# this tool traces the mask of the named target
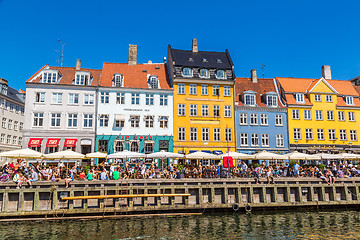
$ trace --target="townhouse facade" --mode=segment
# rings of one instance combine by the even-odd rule
[[[333,153],[346,152],[360,152],[360,143],[358,137],[360,126],[357,121],[360,119],[360,102],[359,95],[355,88],[350,81],[336,80],[332,80],[330,66],[322,66],[322,77],[317,79],[297,78],[275,78],[278,89],[282,99],[287,104],[288,110],[289,137],[290,149],[308,153],[323,152]]]
[[[170,80],[172,86],[174,90],[174,152],[187,154],[198,150],[211,153],[220,154],[228,150],[235,151],[234,106],[234,90],[235,78],[234,67],[228,49],[224,52],[220,52],[198,51],[197,39],[193,39],[192,50],[182,50],[174,49],[168,46],[168,65]]]
[[[167,70],[166,64],[162,63],[157,63],[137,64],[137,45],[129,45],[129,59],[128,63],[104,63],[103,65],[101,81],[99,85],[98,108],[98,117],[96,142],[98,151],[110,153],[118,152],[126,150],[144,153],[149,153],[161,151],[173,151],[173,91],[170,85]]]
[[[102,70],[81,68],[81,61],[77,60],[76,67],[54,67],[46,65],[37,72],[26,81],[26,89],[28,92],[25,103],[25,118],[29,120],[24,123],[23,138],[23,148],[31,148],[45,154],[70,149],[85,154],[95,150],[96,116],[96,110],[97,88]]]
[[[0,78],[0,118],[1,122],[0,141],[0,152],[21,149],[23,139],[22,138],[22,132],[24,124],[24,114],[25,96],[25,92],[21,90],[17,90],[9,86],[7,79]]]
[[[251,78],[236,78],[235,89],[235,103],[236,146],[236,150],[241,153],[252,154],[265,150],[276,153],[281,154],[287,153],[289,151],[287,110],[286,105],[281,102],[275,86],[274,79],[257,78],[256,70],[254,68],[251,72]]]

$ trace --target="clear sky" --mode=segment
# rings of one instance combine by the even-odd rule
[[[331,65],[333,79],[350,79],[360,74],[359,44],[360,40],[360,1],[336,0],[216,0],[145,1],[69,0],[0,0],[0,77],[7,79],[12,87],[25,89],[25,80],[46,64],[58,66],[59,53],[55,51],[61,49],[58,38],[66,43],[64,57],[64,66],[75,66],[77,57],[82,60],[82,67],[91,68],[101,68],[103,62],[127,62],[129,43],[138,45],[138,62],[160,62],[167,53],[168,44],[177,49],[191,49],[192,38],[198,38],[199,50],[220,51],[229,50],[235,66],[236,77],[245,77],[250,75],[250,69],[257,68],[261,77],[261,64],[265,65],[265,77],[306,77],[315,78],[321,76],[321,65]]]

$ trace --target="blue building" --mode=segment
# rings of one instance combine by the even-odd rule
[[[252,154],[265,150],[275,153],[282,154],[289,152],[288,127],[287,109],[280,99],[273,79],[258,79],[256,75],[256,70],[251,70],[251,78],[236,78],[235,88],[236,136],[236,146],[237,152]]]

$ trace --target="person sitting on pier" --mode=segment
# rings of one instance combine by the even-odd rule
[[[257,167],[256,167],[254,171],[255,175],[256,184],[257,184],[261,183],[259,181],[262,171],[262,168],[259,166]]]
[[[335,182],[335,177],[332,172],[333,171],[330,171],[329,167],[326,171],[326,175],[329,179],[329,184],[334,184]]]
[[[70,175],[69,178],[67,178],[65,179],[66,183],[66,187],[64,188],[68,188],[70,182],[73,181],[74,181],[76,169],[75,170],[75,165],[73,168],[69,170]]]
[[[39,180],[38,173],[33,169],[31,169],[31,175],[30,180],[29,178],[30,183],[35,182]],[[32,187],[31,185],[30,188]]]

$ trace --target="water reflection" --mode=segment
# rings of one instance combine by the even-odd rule
[[[360,239],[360,213],[356,211],[337,211],[335,212],[292,212],[278,213],[278,212],[243,214],[244,213],[228,214],[207,214],[202,216],[182,217],[152,218],[141,218],[133,219],[74,221],[36,222],[2,223],[0,226],[0,239],[138,239],[234,239]]]

